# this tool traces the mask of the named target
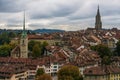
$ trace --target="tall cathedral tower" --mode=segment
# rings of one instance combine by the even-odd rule
[[[20,57],[23,58],[28,58],[28,38],[27,34],[25,30],[25,13],[24,11],[24,16],[23,25],[23,29],[20,41]]]
[[[101,16],[100,15],[99,6],[98,6],[96,18],[95,27],[96,30],[101,30],[102,28]]]

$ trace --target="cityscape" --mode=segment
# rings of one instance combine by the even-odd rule
[[[112,1],[110,4],[110,0],[103,1],[95,0],[90,0],[92,1],[87,0],[81,1],[83,0],[74,0],[76,1],[68,0],[60,0],[62,1],[54,0],[50,0],[52,1],[47,0],[41,1],[43,0],[18,0],[14,1],[10,0],[1,0],[0,3],[0,80],[120,80],[120,27],[119,22],[120,24],[119,10],[120,6],[119,5],[119,0]]]

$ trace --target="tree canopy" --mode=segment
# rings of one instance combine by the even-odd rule
[[[103,58],[105,56],[112,56],[112,52],[111,51],[106,45],[100,44],[99,45],[93,46],[91,46],[91,49],[95,51],[97,51],[101,58]]]
[[[78,67],[71,65],[65,65],[67,66],[63,66],[58,72],[58,80],[82,80],[82,76],[81,75]]]
[[[120,55],[120,40],[116,43],[116,47],[115,51],[119,57]]]
[[[5,33],[0,34],[0,45],[2,45],[6,43],[7,45],[10,41],[10,39],[7,32],[3,32]]]
[[[35,59],[36,58],[41,56],[41,50],[38,44],[35,44],[33,47],[32,55]]]
[[[37,71],[36,76],[39,76],[44,74],[45,72],[43,68],[39,68]]]
[[[32,53],[32,57],[36,58],[39,57],[43,56],[46,50],[46,48],[45,47],[49,44],[45,41],[41,43],[40,41],[35,41],[31,40],[31,42],[30,40],[28,44],[28,48]]]
[[[100,56],[102,60],[102,64],[108,64],[106,65],[110,64],[112,55],[113,55],[111,51],[106,45],[100,44],[99,45],[93,46],[91,46],[91,49],[95,51],[97,51]]]
[[[3,44],[5,45],[1,45],[0,48],[0,57],[6,57],[10,56],[11,46],[7,44]]]
[[[52,77],[48,74],[45,74],[38,76],[39,77],[35,79],[37,80],[52,80]]]

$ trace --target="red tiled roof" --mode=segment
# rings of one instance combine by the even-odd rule
[[[93,75],[93,76],[97,75],[98,76],[108,74],[115,74],[120,73],[120,68],[116,66],[109,65],[107,66],[101,66],[93,67],[85,69],[84,74],[85,75],[89,75],[89,76]]]

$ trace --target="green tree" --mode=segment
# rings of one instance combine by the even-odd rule
[[[59,42],[55,42],[55,46],[59,46]]]
[[[33,50],[33,46],[37,44],[38,44],[41,49],[41,42],[32,40],[31,41],[30,40],[28,44],[28,48],[31,52]]]
[[[44,41],[41,46],[41,51],[43,56],[46,50],[46,48],[45,47],[49,45],[46,41]]]
[[[45,74],[41,75],[37,78],[35,79],[38,80],[52,80],[52,77],[48,74]]]
[[[71,65],[66,65],[68,66],[63,66],[58,72],[58,80],[83,80],[78,67]]]
[[[0,34],[0,45],[2,45],[6,43],[7,45],[10,41],[10,39],[7,32],[3,32],[5,33]]]
[[[116,44],[115,52],[116,52],[119,57],[120,55],[120,39]]]
[[[111,51],[106,45],[100,44],[101,45],[91,46],[91,48],[92,50],[97,51],[100,56],[102,60],[102,64],[106,64],[107,65],[111,63],[111,59],[112,55],[113,55]]]
[[[16,37],[16,33],[14,32],[9,32],[8,35],[11,39],[12,38]]]
[[[28,48],[31,52],[32,51],[34,44],[35,46],[35,41],[32,40],[28,42]]]
[[[104,56],[102,60],[102,64],[104,64],[109,65],[111,62],[111,57],[109,56]]]
[[[33,57],[35,57],[35,55],[36,55],[36,57],[39,57],[41,55],[41,56],[44,55],[45,52],[46,51],[46,48],[45,48],[49,44],[45,41],[42,43],[38,41],[33,41],[33,40],[29,41],[29,43],[28,43],[28,49],[33,52]],[[37,51],[36,49],[34,49],[34,46],[37,45],[37,50],[39,48],[39,51]],[[39,54],[34,54],[34,53],[40,52],[40,55]],[[36,52],[35,51],[36,51]],[[39,56],[38,55],[39,55]]]
[[[41,50],[38,44],[35,44],[33,47],[32,54],[34,55],[31,55],[35,58],[37,58],[41,56]]]
[[[0,57],[6,57],[10,56],[11,46],[7,44],[3,44],[5,45],[1,45],[0,48]]]
[[[103,58],[105,56],[112,56],[112,52],[111,51],[106,45],[100,44],[101,45],[91,46],[91,50],[97,51],[101,58]]]
[[[43,68],[40,68],[37,70],[36,77],[44,74],[45,72]]]

